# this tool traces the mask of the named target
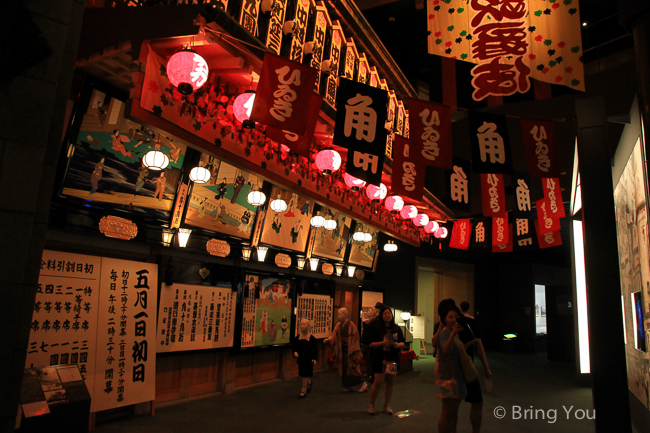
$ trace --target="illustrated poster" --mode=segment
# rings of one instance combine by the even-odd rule
[[[290,343],[291,313],[291,301],[290,292],[292,283],[288,280],[272,278],[262,279],[253,275],[247,275],[244,290],[244,312],[242,332],[241,347],[254,347]]]
[[[357,223],[356,230],[366,232],[372,234],[372,240],[369,242],[362,242],[352,241],[352,244],[349,259],[349,263],[354,265],[372,268],[376,253],[378,240],[377,239],[378,231],[371,226],[358,222]]]
[[[269,208],[265,215],[264,226],[260,240],[261,243],[289,249],[300,252],[304,252],[308,237],[314,203],[296,194],[276,186],[274,186],[269,201],[279,198],[283,199],[287,204],[287,210],[283,212],[275,212]]]
[[[316,229],[315,240],[312,255],[341,261],[345,256],[349,232],[352,218],[330,208],[323,207],[320,214],[326,219],[332,219],[337,221],[337,227],[333,230],[327,230],[323,227]]]

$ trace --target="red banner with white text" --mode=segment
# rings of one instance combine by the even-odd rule
[[[490,174],[480,173],[481,183],[483,215],[486,216],[497,217],[502,216],[506,213],[505,204],[505,192],[503,175],[499,174]]]

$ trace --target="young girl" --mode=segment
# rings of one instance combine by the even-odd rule
[[[310,321],[306,319],[302,319],[299,326],[300,332],[298,337],[293,343],[294,356],[297,360],[299,369],[299,374],[302,378],[302,388],[298,398],[305,398],[307,394],[311,390],[312,382],[310,378],[313,376],[313,365],[317,363],[318,350],[315,337],[311,333],[311,328]]]

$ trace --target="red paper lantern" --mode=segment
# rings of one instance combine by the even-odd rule
[[[411,219],[417,216],[418,212],[417,213],[417,208],[413,205],[404,205],[400,212],[400,216],[404,219]]]
[[[323,175],[329,176],[335,171],[339,169],[341,164],[341,158],[339,153],[333,149],[329,148],[323,150],[318,153],[315,160],[317,168],[321,171]]]
[[[169,60],[166,67],[167,76],[171,84],[177,87],[179,93],[186,95],[191,94],[202,86],[207,82],[209,71],[207,63],[202,57],[192,50],[183,50],[174,54]]]
[[[243,123],[249,120],[252,108],[254,103],[255,97],[255,93],[252,91],[248,91],[244,93],[237,96],[234,101],[233,106],[233,113],[235,117],[239,122]]]
[[[368,185],[366,188],[366,194],[369,199],[374,200],[382,200],[386,197],[387,193],[387,188],[382,182],[378,188],[374,185]]]
[[[444,227],[439,227],[434,233],[434,237],[439,239],[446,238],[448,234],[448,229]]]
[[[353,191],[358,191],[367,184],[366,183],[366,182],[362,180],[348,174],[349,173],[344,173],[343,178],[346,185],[349,188]]]
[[[439,226],[438,222],[434,221],[429,221],[424,227],[424,231],[427,233],[432,233],[438,230]]]
[[[426,226],[429,222],[429,216],[423,213],[419,213],[421,214],[417,214],[413,219],[413,222],[416,226],[421,227]]]
[[[404,205],[404,201],[402,197],[397,195],[393,196],[390,196],[386,198],[385,204],[385,208],[390,211],[395,212],[395,213],[401,211]]]

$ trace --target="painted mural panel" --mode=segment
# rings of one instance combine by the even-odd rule
[[[292,282],[286,279],[270,278],[261,278],[255,275],[247,275],[245,280],[244,295],[244,312],[241,342],[241,347],[254,347],[290,343],[290,336],[292,304],[290,293]]]
[[[626,338],[626,351],[628,382],[629,389],[650,409],[650,377],[648,353],[638,349],[639,345],[638,339],[640,335],[645,339],[645,347],[648,348],[648,326],[650,319],[650,306],[648,302],[650,298],[650,280],[648,244],[647,203],[645,185],[642,150],[638,140],[614,191],[616,211],[621,289],[624,306],[624,314]],[[640,291],[643,308],[643,319],[637,321],[636,306],[632,301]]]
[[[378,240],[377,239],[378,231],[373,227],[357,221],[356,231],[360,231],[370,233],[372,240],[368,242],[364,242],[352,241],[349,259],[349,263],[354,265],[372,268],[376,253]]]
[[[111,203],[117,206],[128,207],[131,212],[153,214],[161,218],[167,217],[172,208],[187,145],[168,137],[163,133],[143,126],[124,117],[125,103],[94,88],[88,107],[82,118],[79,132],[68,150],[68,167],[63,184],[62,195],[96,202]],[[147,152],[154,150],[157,145],[169,157],[170,163],[164,170],[156,171],[143,166],[142,159]]]
[[[287,203],[287,210],[284,212],[275,212],[269,209],[265,216],[264,226],[260,240],[261,243],[267,244],[300,252],[304,252],[308,238],[310,224],[314,203],[287,190],[274,186],[269,200],[281,198]]]
[[[203,153],[202,158],[206,167],[213,174],[207,184],[194,184],[185,220],[187,224],[246,239],[250,239],[257,211],[257,207],[250,205],[247,200],[248,193],[256,186],[260,190],[264,182],[256,176]]]
[[[332,219],[337,221],[337,227],[333,230],[327,230],[323,227],[316,229],[314,245],[311,255],[337,260],[343,260],[346,250],[350,227],[352,221],[350,217],[330,208],[323,207],[320,214],[326,219]]]

